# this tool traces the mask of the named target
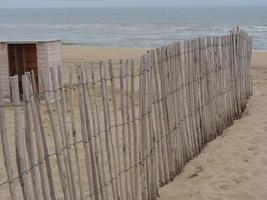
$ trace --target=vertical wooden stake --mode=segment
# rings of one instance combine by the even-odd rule
[[[28,177],[25,171],[27,168],[26,155],[23,136],[22,121],[21,111],[20,105],[21,107],[20,100],[19,90],[18,81],[18,76],[13,76],[15,77],[10,77],[10,83],[12,98],[12,102],[15,108],[14,110],[15,112],[15,135],[17,163],[18,169],[19,174],[21,178],[20,180],[24,198],[26,200],[30,200],[31,198],[29,183]]]
[[[19,199],[17,197],[15,185],[13,175],[13,170],[11,164],[11,160],[9,148],[8,137],[7,129],[6,124],[6,117],[4,108],[3,93],[1,82],[0,80],[0,124],[1,142],[2,147],[4,162],[5,168],[6,170],[9,187],[9,189],[11,200],[15,200]]]

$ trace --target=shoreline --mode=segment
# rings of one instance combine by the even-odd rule
[[[72,62],[95,61],[113,59],[111,60],[130,59],[139,59],[141,55],[143,55],[147,51],[154,48],[147,48],[125,47],[105,47],[83,46],[66,46],[62,45],[63,53],[63,58],[64,62]],[[260,55],[267,53],[267,50],[253,50],[253,57],[259,57],[259,62],[264,63],[262,62],[267,62],[264,56]]]
[[[152,49],[159,48],[161,47],[139,47],[131,46],[133,47],[129,46],[128,47],[116,46],[95,46],[88,44],[81,44],[77,43],[69,44],[65,44],[63,41],[62,43],[62,47],[65,48],[73,48],[71,47],[79,48],[83,48],[100,49],[143,49],[147,50]],[[253,52],[267,52],[267,49],[252,49]]]
[[[252,52],[267,52],[267,50],[261,50],[253,49]]]
[[[63,60],[66,61],[88,61],[103,60],[114,59],[112,60],[129,59],[133,58],[135,59],[139,59],[141,55],[142,55],[148,50],[150,49],[146,48],[134,48],[114,47],[94,47],[88,46],[84,47],[74,46],[62,46],[63,52]]]

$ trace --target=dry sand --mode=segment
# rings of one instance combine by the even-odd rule
[[[202,153],[186,165],[184,171],[171,183],[160,190],[160,200],[174,200],[178,199],[187,200],[222,200],[226,199],[237,200],[253,200],[257,199],[267,200],[267,109],[267,52],[254,52],[252,61],[253,69],[252,71],[254,91],[254,95],[249,101],[247,108],[241,119],[235,122],[233,126],[224,131],[224,134],[206,146]],[[64,59],[81,60],[115,59],[131,57],[138,58],[146,49],[101,48],[75,47],[64,47]]]
[[[224,134],[206,146],[202,153],[186,165],[184,171],[171,183],[160,190],[160,200],[175,200],[177,199],[188,200],[266,200],[267,198],[267,107],[267,52],[253,52],[253,68],[252,72],[253,80],[253,97],[249,100],[247,108],[241,119],[235,122],[233,126],[224,131]]]
[[[110,59],[117,60],[121,59],[134,58],[138,59],[142,54],[146,52],[148,49],[142,48],[107,48],[87,47],[65,46],[67,47],[63,47],[63,57],[65,62],[68,61],[78,61],[78,62],[95,60],[99,61],[100,60],[106,60]]]
[[[64,62],[86,63],[91,61],[95,61],[112,59],[114,62],[113,67],[114,77],[118,77],[119,69],[117,61],[120,59],[133,58],[139,58],[142,54],[146,52],[146,49],[120,48],[101,48],[79,47],[63,47],[63,54]],[[61,187],[57,164],[55,153],[54,139],[46,106],[42,103],[41,109],[43,124],[45,131],[48,148],[49,157],[51,162],[55,193],[58,200],[64,199]],[[79,90],[75,89],[74,92],[74,109],[76,122],[77,138],[78,143],[77,144],[80,160],[82,179],[82,184],[84,188],[84,196],[89,195],[89,188],[93,188],[88,185],[86,173],[85,157],[83,147],[81,132],[78,100]],[[16,161],[14,125],[14,111],[12,107],[8,107],[5,109],[6,117],[6,123],[8,134],[8,141],[9,145],[12,169],[13,169],[14,177],[18,177]],[[0,200],[10,199],[8,187],[5,167],[4,164],[2,148],[0,148]],[[96,132],[104,133],[104,118],[102,108],[101,87],[99,74],[100,74],[98,66],[95,71],[96,87],[96,99],[99,103],[100,117],[99,115],[100,123],[100,131],[96,126]],[[115,93],[115,97],[117,102],[117,110],[121,109],[119,104],[120,100],[120,79],[114,79]],[[19,185],[19,179],[15,178],[15,185],[19,199],[22,199],[21,187]],[[69,108],[67,105],[67,128],[71,133],[71,121]],[[107,159],[107,151],[105,145],[103,146],[104,158],[103,157],[106,173],[108,168]],[[52,108],[55,119],[54,121],[59,131],[59,124],[57,120],[57,116],[55,106],[53,103]],[[65,68],[64,80],[68,82],[68,68]],[[76,166],[74,167],[75,180],[78,186]],[[73,147],[71,153],[73,164],[75,166]],[[115,129],[111,129],[111,134],[114,139]],[[104,142],[104,134],[98,134],[98,138],[101,137]],[[111,189],[110,182],[107,186],[108,193]],[[74,83],[76,83],[77,76],[73,75]],[[121,136],[119,136],[120,146],[122,142]],[[121,151],[119,155],[123,155],[122,147],[120,147]],[[96,112],[94,109],[94,119],[96,119]],[[114,118],[111,118],[111,123],[114,124]],[[119,132],[122,132],[122,127],[118,128]],[[25,176],[30,178],[30,172]],[[119,116],[118,123],[122,123]],[[71,136],[70,143],[74,142]],[[32,185],[31,180],[29,183],[31,188]],[[24,116],[23,114],[22,121],[24,122]],[[113,112],[112,107],[109,112]],[[93,99],[92,104],[96,103]],[[108,88],[110,94],[111,94],[109,86]],[[23,128],[24,130],[24,124],[22,123]],[[136,96],[136,100],[138,100],[137,95]],[[134,72],[138,74],[138,71]],[[95,139],[91,140],[95,142]]]
[[[237,200],[253,200],[257,199],[267,200],[267,109],[267,52],[254,52],[252,62],[253,68],[252,72],[254,89],[254,95],[249,101],[247,108],[241,119],[235,122],[233,126],[224,131],[224,134],[206,146],[202,153],[186,165],[184,171],[171,183],[160,190],[160,200],[190,199],[199,200],[222,200],[226,199]],[[112,58],[116,59],[130,57],[138,58],[146,49],[85,48],[69,47],[64,47],[64,58],[91,60]],[[194,174],[193,178],[189,178]]]
[[[244,200],[255,199],[267,199],[267,125],[267,107],[267,52],[254,52],[253,57],[253,67],[254,95],[249,101],[248,107],[242,118],[236,122],[233,126],[227,129],[223,135],[219,137],[214,141],[208,144],[201,154],[189,163],[187,165],[182,173],[171,183],[160,190],[161,200],[192,199],[198,200],[205,199],[217,200],[224,199]],[[100,48],[78,47],[63,47],[63,51],[64,61],[75,61],[79,62],[104,59],[103,60],[111,59],[116,60],[123,58],[139,58],[147,49],[121,48]],[[7,117],[7,124],[9,132],[9,141],[11,149],[12,163],[15,163],[14,138],[14,126],[13,111],[8,108]],[[51,132],[49,126],[49,122],[47,118],[47,113],[43,107],[44,119],[44,125],[47,131],[48,144],[50,153],[54,153],[54,146]],[[0,182],[2,183],[6,178],[3,162],[3,158],[1,155],[0,160]],[[8,186],[0,187],[0,199],[8,199]],[[57,176],[56,157],[51,157],[53,165],[53,174]],[[59,177],[55,176],[56,191],[60,193]],[[82,166],[82,172],[85,173],[85,166]],[[85,160],[82,154],[80,159]],[[58,199],[63,199],[61,194]],[[193,178],[189,178],[192,174],[194,174]],[[15,172],[14,176],[18,175]]]

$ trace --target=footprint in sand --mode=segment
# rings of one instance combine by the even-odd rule
[[[233,176],[233,181],[237,184],[242,184],[240,183],[248,181],[252,178],[250,176],[244,175],[240,175],[242,176],[234,177]]]
[[[230,185],[221,185],[220,188],[227,191],[228,190],[232,188],[232,186]]]
[[[208,184],[209,186],[207,187],[211,188],[214,191],[219,192],[226,191],[232,188],[232,186],[231,186],[229,181],[213,181],[211,180]]]
[[[207,163],[215,163],[217,161],[214,159],[207,159]]]
[[[244,112],[242,115],[242,119],[243,118],[250,116],[250,113],[248,109],[245,111]]]
[[[196,166],[196,172],[188,176],[189,179],[199,176],[199,172],[200,173],[204,171],[204,168],[202,166],[198,166],[197,168]]]

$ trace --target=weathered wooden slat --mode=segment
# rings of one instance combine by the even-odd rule
[[[125,190],[125,194],[124,198],[129,199],[131,198],[128,184],[130,179],[128,170],[129,166],[129,164],[127,158],[128,151],[129,149],[127,147],[127,135],[129,134],[128,132],[127,125],[127,121],[126,102],[126,67],[122,60],[120,60],[120,79],[121,99],[121,108],[122,128],[122,141],[123,163],[123,167]]]
[[[110,175],[111,180],[112,188],[113,196],[114,200],[118,198],[118,187],[114,179],[117,175],[116,170],[117,172],[116,162],[116,158],[115,154],[113,138],[111,137],[110,130],[111,125],[110,120],[110,114],[109,109],[108,98],[106,82],[106,72],[105,67],[103,62],[102,60],[99,64],[100,69],[101,87],[102,100],[104,112],[105,134],[106,145],[108,158],[108,162]]]
[[[87,133],[87,129],[85,113],[84,94],[84,85],[82,77],[82,70],[80,64],[77,68],[77,76],[79,88],[79,105],[80,117],[81,129],[83,144],[85,156],[86,173],[87,179],[89,186],[89,197],[94,200],[95,199],[95,195],[98,195],[98,193],[95,193],[94,190],[92,178],[92,171],[91,166],[89,141]]]
[[[73,95],[74,86],[73,85],[73,79],[72,66],[70,66],[69,69],[69,74],[68,91],[69,103],[71,115],[71,123],[72,135],[74,146],[75,158],[76,166],[78,177],[78,182],[80,194],[80,199],[83,199],[84,197],[84,191],[82,181],[82,176],[81,172],[80,159],[78,151],[77,143],[78,141],[77,136],[77,132],[75,116],[74,104]]]
[[[74,187],[73,173],[71,161],[70,150],[69,142],[68,141],[69,137],[67,133],[66,127],[65,104],[64,96],[62,93],[63,88],[59,85],[60,83],[59,78],[61,78],[57,76],[55,68],[50,68],[50,71],[52,83],[53,92],[55,97],[56,107],[57,118],[59,125],[61,137],[63,152],[63,154],[65,166],[67,176],[68,190],[71,199],[76,199],[75,186]]]
[[[42,139],[41,135],[40,122],[38,118],[38,114],[36,104],[36,99],[34,94],[32,85],[31,74],[29,73],[25,73],[26,76],[27,74],[26,85],[27,87],[28,85],[29,93],[29,100],[31,108],[33,121],[35,132],[36,143],[37,147],[38,157],[38,161],[40,173],[41,183],[43,195],[44,199],[51,199],[49,190],[49,186],[47,184],[47,176],[45,168],[44,160],[44,156],[42,144]]]
[[[11,200],[16,200],[18,199],[15,186],[14,180],[13,171],[11,163],[11,158],[9,146],[7,129],[6,124],[6,116],[4,108],[3,90],[2,89],[1,80],[0,82],[0,126],[1,140],[1,144],[3,153],[4,163],[7,175],[8,185],[9,183],[9,189]]]
[[[33,72],[32,70],[31,75],[32,88],[30,88],[30,92],[32,92],[33,93],[29,95],[31,96],[32,109],[34,113],[36,108],[37,116],[36,114],[32,114],[36,117],[35,118],[34,120],[38,120],[39,121],[35,121],[35,124],[36,134],[40,134],[37,132],[40,132],[41,136],[42,145],[43,149],[44,158],[46,169],[46,173],[49,183],[49,188],[50,196],[52,200],[56,200],[56,198],[54,188],[53,178],[50,160],[49,157],[48,147],[47,144],[47,140],[45,136],[45,132],[43,123],[42,116],[40,108],[40,104],[37,86],[35,76],[34,70]]]
[[[104,185],[107,183],[107,179],[105,167],[105,163],[104,150],[103,151],[105,140],[104,142],[101,136],[102,135],[98,135],[98,139],[100,155],[100,164],[101,166],[99,170],[103,171],[102,172],[102,178],[103,184],[105,187],[103,188],[105,197],[107,199],[109,199],[108,190],[107,186]],[[101,110],[100,112],[97,96],[95,74],[95,67],[92,63],[91,65],[91,73],[92,85],[93,97],[95,105],[96,115],[97,130],[100,134],[101,129],[100,120],[100,115],[99,117]]]
[[[118,125],[119,127],[118,120],[118,113],[116,96],[115,87],[115,83],[113,65],[112,60],[109,60],[108,62],[109,68],[109,72],[111,88],[112,97],[111,95],[112,100],[112,104],[114,120],[115,132],[115,141],[117,157],[118,170],[119,172],[118,177],[119,185],[118,190],[119,188],[119,194],[121,200],[123,197],[123,178],[122,173],[120,173],[122,168],[121,163],[121,154],[120,145],[119,130]]]
[[[36,118],[35,113],[36,115],[35,109],[32,107],[31,102],[30,92],[29,75],[23,75],[22,78],[23,94],[25,105],[24,103],[25,109],[25,121],[27,125],[27,130],[26,128],[25,133],[27,136],[29,144],[28,149],[28,154],[29,162],[31,165],[32,170],[31,171],[33,185],[35,198],[38,199],[47,199],[49,198],[48,194],[49,194],[46,186],[44,170],[44,165],[39,163],[42,163],[43,159],[43,155],[41,145],[41,140],[39,132]],[[35,133],[36,131],[35,138],[32,128],[32,121],[34,121]]]
[[[63,157],[62,152],[62,148],[61,137],[60,133],[57,129],[55,122],[54,115],[51,103],[51,95],[49,91],[50,91],[50,85],[47,83],[50,83],[49,75],[48,71],[42,71],[41,76],[41,80],[44,86],[45,90],[45,99],[46,107],[48,114],[51,127],[55,145],[57,162],[60,178],[61,186],[63,191],[64,197],[66,200],[70,200],[70,195],[68,189],[66,177],[66,171]]]
[[[31,195],[29,185],[29,181],[28,177],[26,173],[27,165],[26,156],[25,145],[23,137],[22,121],[22,117],[20,99],[19,89],[18,82],[18,76],[13,76],[15,77],[10,77],[10,83],[12,98],[12,102],[14,107],[15,127],[15,133],[16,153],[16,157],[18,169],[18,172],[21,178],[20,181],[23,193],[23,196],[25,200],[29,200],[31,199]]]
[[[103,188],[104,182],[100,164],[99,155],[99,147],[96,138],[98,134],[96,133],[98,133],[96,129],[98,125],[97,124],[96,119],[94,115],[94,109],[89,82],[88,71],[86,68],[82,67],[82,71],[84,82],[84,84],[86,88],[85,94],[88,102],[88,113],[90,117],[92,122],[91,131],[91,138],[94,154],[95,165],[91,166],[94,167],[94,172],[92,173],[97,173],[97,177],[98,181],[96,182],[95,183],[97,187],[100,192],[101,198],[104,200],[107,198],[107,194],[105,190],[107,188]]]
[[[136,88],[135,81],[135,76],[134,78],[135,72],[135,60],[133,59],[131,59],[131,84],[130,82],[131,88],[131,112],[132,118],[133,144],[133,158],[134,176],[134,181],[133,196],[133,200],[138,200],[139,194],[139,182],[138,177],[139,179],[138,166],[139,166],[138,161],[138,138],[136,113],[135,94],[135,86]]]

